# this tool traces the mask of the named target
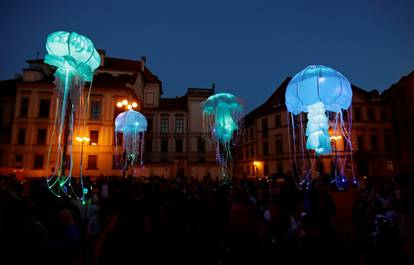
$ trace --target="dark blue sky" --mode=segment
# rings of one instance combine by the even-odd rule
[[[352,83],[367,90],[376,89],[383,90],[414,69],[414,0],[408,0],[328,0],[262,1],[258,0],[218,1],[214,0],[202,1],[191,0],[187,1],[160,0],[134,1],[109,0],[93,1],[84,0],[61,1],[57,0],[27,1],[3,1],[0,5],[1,44],[0,57],[0,79],[10,78],[26,66],[25,59],[36,58],[36,51],[40,51],[43,57],[45,39],[49,33],[58,30],[74,31],[87,36],[95,43],[96,47],[105,49],[109,56],[137,59],[146,54],[149,67],[163,82],[165,96],[183,95],[188,87],[209,87],[214,81],[218,91],[229,91],[244,99],[248,111],[262,103],[287,76],[291,76],[310,64],[323,64],[342,72]]]

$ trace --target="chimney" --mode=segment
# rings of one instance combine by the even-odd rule
[[[215,89],[215,83],[213,81],[212,85],[212,89]]]
[[[98,52],[100,56],[101,62],[100,66],[104,66],[105,59],[106,53],[106,51],[102,49],[97,49]]]
[[[147,60],[146,56],[141,56],[141,71],[144,72],[145,68],[146,60]]]

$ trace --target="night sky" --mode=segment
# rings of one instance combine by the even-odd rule
[[[99,1],[78,0],[66,1],[29,1],[3,1],[0,5],[1,44],[0,57],[0,79],[9,79],[26,67],[25,59],[35,59],[37,50],[43,58],[45,52],[44,43],[48,34],[58,30],[75,31],[90,38],[97,48],[105,49],[108,56],[135,59],[145,55],[150,69],[162,80],[165,96],[183,95],[188,87],[209,87],[215,81],[217,91],[230,91],[245,100],[248,111],[262,103],[287,76],[291,76],[310,64],[321,64],[329,66],[341,72],[354,84],[368,90],[375,89],[384,90],[414,69],[414,0],[335,0],[257,1],[227,1],[221,0],[195,1],[154,0],[140,1],[103,0]]]

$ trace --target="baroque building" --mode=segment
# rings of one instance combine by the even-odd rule
[[[291,78],[287,78],[264,103],[246,115],[240,122],[242,129],[236,149],[236,175],[242,176],[261,177],[277,174],[292,175],[292,160],[289,131],[290,115],[285,108],[285,90]],[[395,153],[392,117],[390,107],[376,90],[368,92],[356,86],[352,86],[353,93],[352,106],[353,121],[352,126],[353,164],[347,162],[345,172],[350,178],[353,168],[356,176],[394,176]],[[325,175],[330,173],[332,169],[332,157],[324,156],[317,160],[313,174]],[[343,139],[333,139],[331,143],[343,153],[344,147]]]
[[[218,170],[215,160],[214,147],[204,142],[203,136],[201,103],[215,92],[215,88],[188,88],[185,95],[173,98],[163,98],[163,89],[161,80],[147,68],[145,57],[135,60],[107,57],[105,51],[100,50],[101,66],[95,71],[86,118],[86,128],[74,128],[74,136],[86,137],[91,140],[84,144],[82,155],[80,142],[73,142],[73,175],[78,176],[81,156],[83,161],[83,176],[110,176],[123,174],[116,165],[117,155],[114,127],[114,118],[125,109],[117,108],[117,102],[124,100],[134,101],[138,103],[137,109],[147,117],[148,127],[145,137],[144,166],[136,166],[129,173],[135,176],[148,176],[152,174],[167,177],[179,175],[202,177],[208,174],[217,178]],[[46,172],[48,152],[55,118],[56,94],[54,80],[54,68],[46,64],[41,60],[27,60],[28,66],[19,78],[0,82],[1,104],[1,120],[2,132],[0,138],[2,146],[0,159],[2,175],[18,169],[27,177],[46,176],[52,172]],[[53,156],[50,157],[49,169],[54,166]],[[89,88],[88,83],[84,89],[87,96]]]

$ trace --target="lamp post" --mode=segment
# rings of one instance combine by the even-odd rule
[[[256,176],[260,175],[257,173],[259,173],[258,171],[260,164],[260,162],[259,161],[255,161],[253,162],[254,168],[253,166],[254,170],[254,176],[258,177]]]
[[[81,182],[82,180],[83,164],[83,150],[84,144],[85,142],[89,142],[91,140],[87,137],[76,137],[75,139],[79,142],[81,142],[81,148],[80,165],[80,170]],[[82,191],[82,201],[84,201],[84,191]],[[83,182],[82,185],[83,187]]]
[[[123,106],[126,110],[135,109],[138,107],[138,103],[134,101],[133,102],[129,102],[127,99],[125,99],[118,101],[116,104],[116,106],[119,108],[123,108]]]

